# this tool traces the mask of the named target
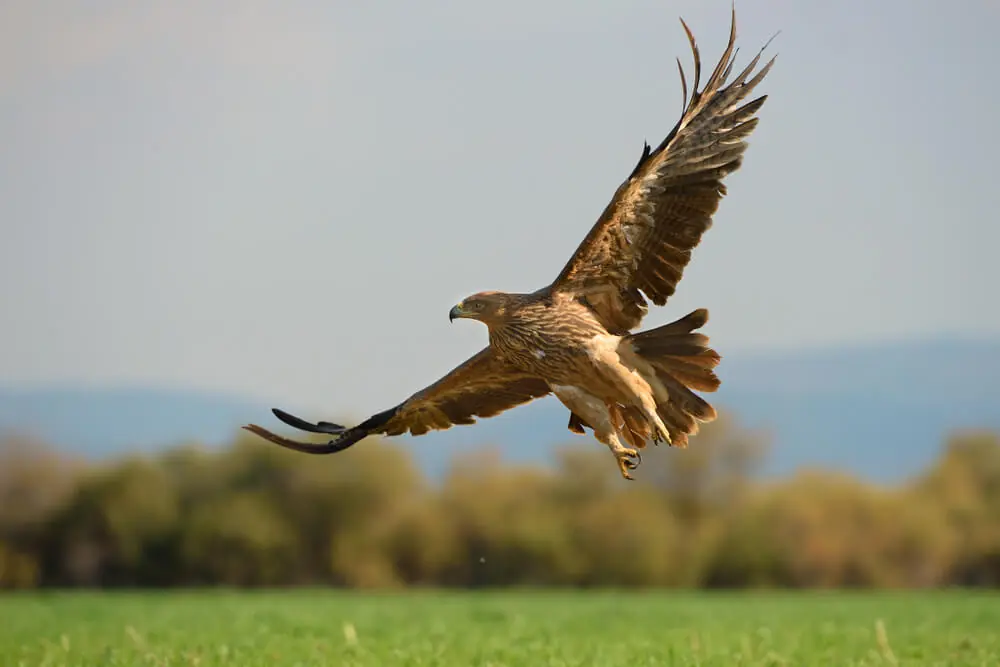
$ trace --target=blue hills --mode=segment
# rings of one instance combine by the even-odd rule
[[[718,370],[724,385],[710,400],[741,426],[765,430],[772,439],[766,474],[781,475],[805,466],[834,468],[883,482],[897,481],[920,471],[936,458],[948,433],[965,428],[1000,428],[1000,341],[944,339],[928,341],[902,341],[788,351],[763,351],[727,355]],[[271,406],[233,396],[172,389],[131,387],[108,389],[72,387],[22,389],[0,386],[0,432],[16,432],[36,437],[64,451],[91,458],[103,458],[127,452],[154,451],[172,445],[195,442],[217,447],[233,440],[239,426],[251,420],[274,427],[279,426],[268,411]],[[550,396],[480,423],[414,438],[404,436],[397,441],[411,451],[420,466],[434,477],[444,471],[454,455],[486,447],[500,448],[507,462],[551,463],[555,448],[569,443],[591,447],[599,446],[592,438],[573,435],[566,429],[567,411]],[[302,417],[349,420],[336,413]]]

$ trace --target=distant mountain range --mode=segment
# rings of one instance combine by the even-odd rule
[[[724,386],[711,400],[723,411],[733,414],[741,425],[765,429],[773,438],[767,474],[784,474],[804,466],[834,467],[880,481],[895,481],[919,471],[934,460],[949,432],[963,428],[1000,428],[1000,341],[952,340],[897,342],[786,352],[759,352],[727,355],[719,369]],[[275,425],[268,406],[231,396],[152,388],[89,389],[85,388],[22,389],[0,387],[0,430],[31,434],[60,448],[94,458],[138,450],[149,451],[188,441],[217,446],[232,440],[240,425],[250,421]],[[550,463],[555,446],[570,443],[598,447],[590,437],[573,436],[566,428],[567,412],[554,398],[549,397],[469,427],[459,427],[414,439],[399,438],[429,475],[441,474],[454,454],[489,445],[501,447],[506,461]],[[304,415],[311,418],[346,419],[342,414]]]

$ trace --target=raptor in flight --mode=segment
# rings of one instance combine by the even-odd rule
[[[293,441],[253,424],[243,427],[272,442],[302,452],[320,454],[340,452],[370,435],[417,435],[486,418],[552,392],[570,411],[568,429],[583,434],[588,427],[610,450],[624,478],[642,461],[639,452],[649,441],[684,447],[702,423],[715,419],[715,409],[694,391],[712,392],[721,384],[714,371],[721,358],[698,331],[708,320],[707,310],[699,309],[668,325],[635,333],[651,302],[662,307],[673,292],[727,190],[722,179],[739,167],[766,96],[744,101],[770,70],[773,58],[755,73],[761,53],[730,80],[735,58],[735,10],[728,46],[700,91],[701,58],[693,35],[682,20],[694,57],[694,75],[690,101],[684,69],[678,60],[685,106],[678,123],[654,150],[647,143],[637,164],[595,224],[552,283],[530,294],[487,291],[471,295],[452,308],[448,317],[479,320],[489,328],[489,345],[431,385],[351,428],[328,422],[311,423],[275,408],[277,418],[303,431],[333,436],[327,444]]]

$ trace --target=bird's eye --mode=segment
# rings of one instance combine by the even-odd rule
[[[477,302],[474,307],[478,310],[482,310],[484,306],[485,305],[481,302]]]

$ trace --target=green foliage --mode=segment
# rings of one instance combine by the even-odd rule
[[[687,450],[648,448],[637,482],[621,480],[608,453],[599,444],[581,437],[563,450],[554,469],[507,466],[492,452],[460,457],[440,486],[423,479],[401,443],[374,440],[332,457],[317,458],[286,451],[245,434],[223,451],[180,446],[155,457],[132,457],[88,467],[36,444],[9,440],[0,450],[0,587],[73,586],[259,586],[320,584],[359,588],[545,586],[620,587],[921,587],[1000,584],[1000,435],[965,432],[948,441],[937,464],[907,484],[888,489],[829,472],[808,471],[765,485],[754,477],[766,451],[761,438],[722,418],[704,429]]]
[[[607,666],[666,665],[710,667],[804,665],[859,667],[946,665],[953,667],[1000,665],[1000,602],[995,595],[967,592],[871,593],[699,593],[555,592],[549,591],[371,594],[300,591],[291,592],[57,593],[0,596],[0,664],[97,666],[182,665],[251,667],[269,665],[345,665],[357,667],[395,665]]]

